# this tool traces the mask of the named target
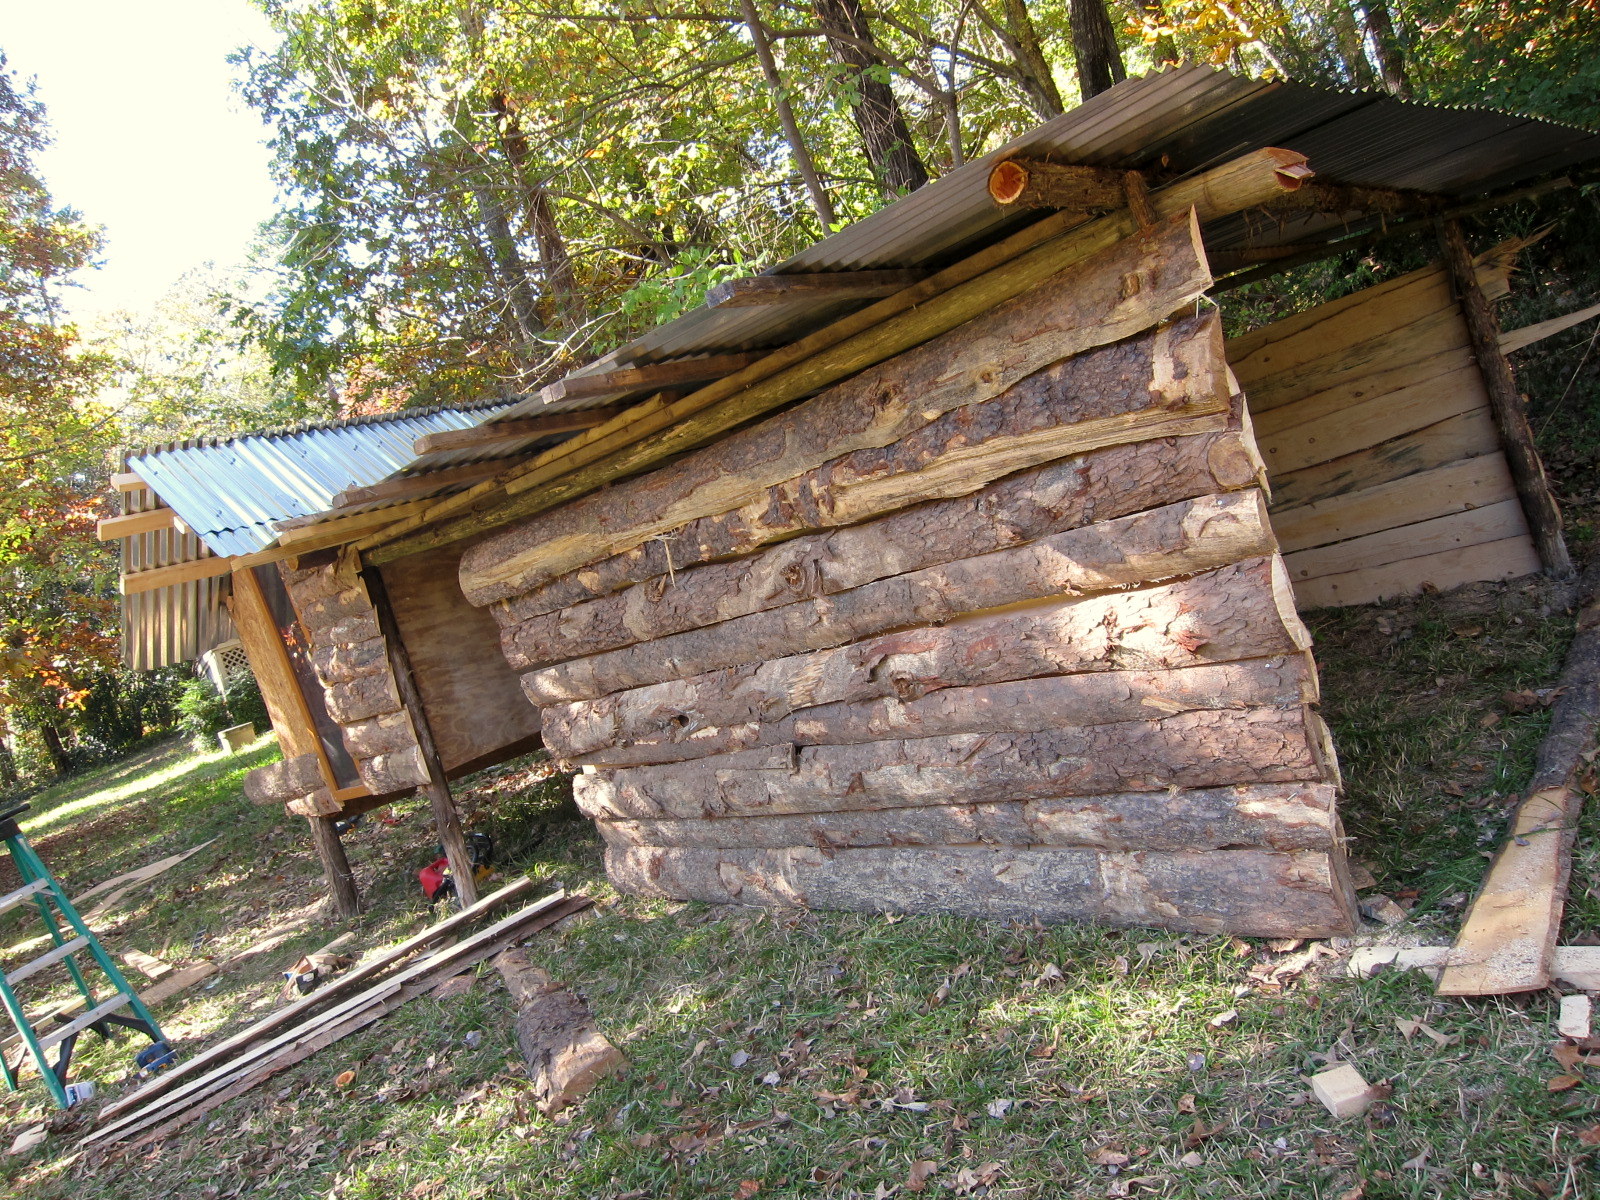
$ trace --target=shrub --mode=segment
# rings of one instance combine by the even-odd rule
[[[226,701],[207,678],[197,677],[185,682],[176,703],[179,729],[188,737],[193,748],[200,752],[216,749],[216,734],[233,723]]]
[[[270,717],[258,684],[253,675],[246,674],[232,680],[228,685],[224,695],[226,706],[234,724],[252,723],[259,734],[271,727]]]

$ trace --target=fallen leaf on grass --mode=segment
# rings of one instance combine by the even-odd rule
[[[760,1192],[763,1181],[754,1179],[744,1179],[738,1185],[733,1195],[733,1200],[749,1200]]]
[[[1090,1162],[1095,1165],[1104,1166],[1124,1166],[1130,1161],[1129,1156],[1121,1151],[1113,1144],[1107,1144],[1091,1152],[1088,1156]]]
[[[1185,1114],[1192,1114],[1196,1112],[1196,1095],[1191,1093],[1181,1096],[1177,1102],[1176,1109],[1178,1113]]]
[[[1191,1127],[1185,1139],[1185,1148],[1191,1150],[1199,1146],[1206,1140],[1222,1132],[1228,1127],[1227,1122],[1221,1122],[1208,1127],[1203,1121],[1197,1120]]]
[[[1003,1170],[1003,1164],[996,1162],[989,1162],[974,1168],[964,1167],[958,1170],[952,1181],[951,1185],[957,1194],[968,1195],[980,1187],[986,1187],[994,1183]]]
[[[1208,1023],[1212,1028],[1221,1029],[1235,1022],[1238,1018],[1239,1014],[1236,1009],[1229,1009],[1212,1017]]]
[[[937,1169],[937,1164],[930,1160],[918,1160],[913,1162],[906,1181],[903,1186],[904,1190],[911,1192],[923,1192],[926,1188],[927,1182]]]
[[[343,1089],[349,1087],[355,1080],[357,1073],[355,1069],[348,1069],[338,1074],[335,1078],[334,1082],[336,1087]]]
[[[1586,1145],[1600,1145],[1600,1125],[1596,1125],[1587,1129],[1579,1131],[1576,1136],[1580,1142]]]
[[[947,1000],[951,990],[951,985],[949,981],[945,981],[933,994],[930,998],[928,1003],[928,1007],[933,1008],[940,1006]]]
[[[1431,1152],[1431,1147],[1425,1147],[1419,1154],[1401,1164],[1401,1169],[1422,1172],[1427,1170],[1426,1164]]]
[[[1200,1166],[1204,1164],[1204,1159],[1202,1155],[1194,1151],[1190,1151],[1181,1157],[1179,1161],[1181,1165],[1192,1168]]]
[[[1562,1074],[1547,1080],[1547,1090],[1551,1092],[1560,1092],[1569,1090],[1579,1085],[1582,1081],[1579,1076],[1570,1074]]]
[[[1419,1032],[1424,1034],[1442,1048],[1454,1045],[1460,1041],[1459,1035],[1445,1035],[1438,1031],[1419,1019],[1408,1019],[1396,1018],[1396,1025],[1408,1042]]]
[[[1366,1179],[1361,1179],[1352,1187],[1339,1195],[1338,1200],[1365,1200],[1366,1194]]]
[[[751,1056],[743,1050],[739,1050],[734,1052],[730,1059],[730,1065],[735,1069],[740,1068],[748,1062]]]

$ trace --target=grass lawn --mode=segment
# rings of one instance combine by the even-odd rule
[[[599,898],[595,915],[533,940],[530,957],[581,991],[632,1067],[555,1121],[532,1109],[498,976],[486,967],[463,998],[417,1001],[213,1112],[179,1136],[137,1152],[90,1160],[72,1153],[89,1112],[52,1116],[36,1078],[4,1103],[12,1135],[45,1116],[56,1126],[40,1149],[0,1160],[4,1195],[30,1198],[341,1197],[347,1200],[653,1197],[1308,1197],[1320,1200],[1594,1196],[1600,1096],[1595,1080],[1553,1093],[1554,995],[1442,1002],[1415,973],[1351,982],[1319,948],[1143,931],[1008,926],[971,920],[773,912],[621,898],[604,883],[597,836],[574,815],[548,765],[527,759],[470,780],[471,824],[496,834],[507,872],[529,870]],[[1547,720],[1545,703],[1572,628],[1562,593],[1543,584],[1487,587],[1374,609],[1313,615],[1328,715],[1342,754],[1353,853],[1413,915],[1406,934],[1445,941],[1483,871]],[[180,966],[206,958],[225,965],[214,984],[168,1001],[157,1016],[188,1050],[281,1002],[281,968],[345,928],[321,916],[319,872],[301,821],[242,800],[241,775],[276,752],[269,743],[238,756],[194,758],[172,743],[45,793],[30,819],[36,845],[73,891],[214,836],[211,846],[130,896],[99,925],[112,951],[143,950]],[[353,925],[363,948],[390,943],[430,921],[413,873],[434,854],[424,805],[408,800],[346,838],[368,910]],[[1337,1123],[1309,1095],[1309,1073],[1344,1059],[1393,1092],[1363,1117]],[[1564,940],[1595,941],[1600,901],[1589,889],[1600,832],[1591,814],[1581,845]],[[75,1074],[117,1095],[137,1045],[88,1039]],[[1404,1035],[1397,1021],[1419,1019],[1442,1036]]]

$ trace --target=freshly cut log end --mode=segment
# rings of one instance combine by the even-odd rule
[[[1338,883],[1333,854],[1315,851],[1218,850],[1195,853],[1106,853],[1084,848],[995,849],[961,846],[824,850],[809,848],[740,851],[610,847],[606,854],[607,874],[619,888],[642,895],[730,903],[875,912],[942,913],[995,920],[1088,921],[1120,926],[1150,926],[1181,931],[1269,937],[1342,935],[1354,929],[1354,915]]]
[[[1315,173],[1304,161],[1288,163],[1276,170],[1275,174],[1285,191],[1298,191]]]
[[[989,193],[996,203],[1003,205],[1013,204],[1021,198],[1027,187],[1030,176],[1028,168],[1023,162],[1016,160],[1004,160],[995,166],[991,171],[988,182]]]

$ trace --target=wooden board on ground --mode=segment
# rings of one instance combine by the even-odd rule
[[[213,843],[216,839],[212,838],[187,850],[106,880],[89,888],[72,899],[73,906],[81,911],[84,902],[107,891],[149,880],[165,872]]]

